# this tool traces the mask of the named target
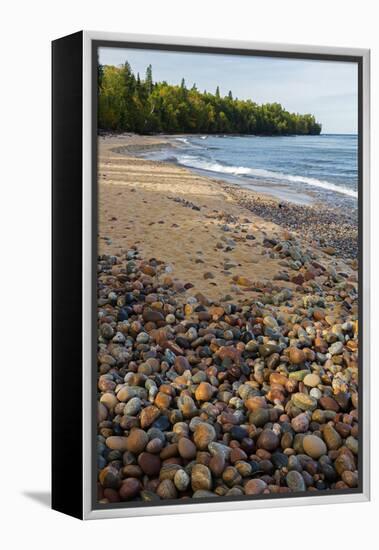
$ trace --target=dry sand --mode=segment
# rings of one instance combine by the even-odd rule
[[[214,301],[228,294],[236,301],[255,295],[253,290],[242,290],[233,283],[233,276],[243,276],[254,282],[272,281],[274,276],[283,270],[278,259],[272,259],[262,243],[264,238],[283,237],[284,229],[252,214],[248,209],[242,208],[220,182],[196,174],[177,165],[146,160],[133,156],[136,150],[159,146],[165,138],[122,135],[122,136],[99,136],[98,167],[99,195],[99,231],[98,254],[115,254],[136,245],[145,259],[156,258],[172,267],[171,276],[194,286],[189,293],[201,292]],[[339,263],[336,259],[320,253],[325,263]],[[274,281],[279,286],[296,288],[292,282]],[[195,210],[176,200],[188,201],[201,210]],[[340,260],[339,267],[348,271],[348,267]],[[206,273],[211,273],[213,278],[203,278]],[[249,240],[246,236],[253,236],[256,240]]]

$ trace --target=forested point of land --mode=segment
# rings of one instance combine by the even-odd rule
[[[222,97],[218,86],[214,93],[207,91],[200,92],[195,85],[188,89],[183,78],[179,86],[153,80],[152,65],[147,66],[145,79],[133,73],[131,65],[127,62],[122,66],[98,65],[98,124],[100,130],[120,132],[126,131],[143,134],[160,133],[250,134],[255,135],[319,135],[322,127],[311,114],[288,113],[279,103],[256,104],[253,100],[242,100],[234,97],[232,91]]]

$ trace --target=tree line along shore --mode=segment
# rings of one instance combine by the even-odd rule
[[[120,132],[124,131],[140,133],[199,133],[214,134],[221,133],[257,135],[320,135],[321,126],[312,114],[289,113],[280,103],[266,103],[260,105],[250,99],[246,100],[239,99],[230,91],[226,96],[222,96],[218,85],[214,93],[198,90],[195,84],[189,89],[183,77],[179,86],[164,82],[154,82],[151,64],[147,67],[145,78],[141,78],[139,74],[135,75],[129,63],[125,62],[122,66],[98,65],[98,124],[100,130]]]

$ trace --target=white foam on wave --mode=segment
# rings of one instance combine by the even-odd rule
[[[215,162],[208,161],[195,156],[187,155],[178,156],[178,163],[188,167],[196,168],[208,171],[238,176],[247,176],[294,183],[301,183],[331,191],[337,192],[352,197],[357,198],[357,192],[344,186],[337,185],[328,181],[304,176],[285,174],[281,172],[277,172],[264,169],[252,168],[241,166],[230,166]]]

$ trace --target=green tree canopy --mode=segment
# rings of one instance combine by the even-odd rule
[[[260,105],[251,100],[241,100],[234,97],[232,91],[222,98],[218,85],[215,93],[201,92],[193,85],[191,89],[187,89],[184,77],[177,86],[163,82],[153,82],[152,65],[147,66],[145,80],[141,79],[138,73],[136,78],[127,60],[124,65],[118,67],[106,65],[98,65],[98,123],[100,129],[112,131],[127,131],[139,133],[223,133],[269,135],[318,135],[321,131],[321,126],[312,114],[289,113],[278,103],[268,103]]]

